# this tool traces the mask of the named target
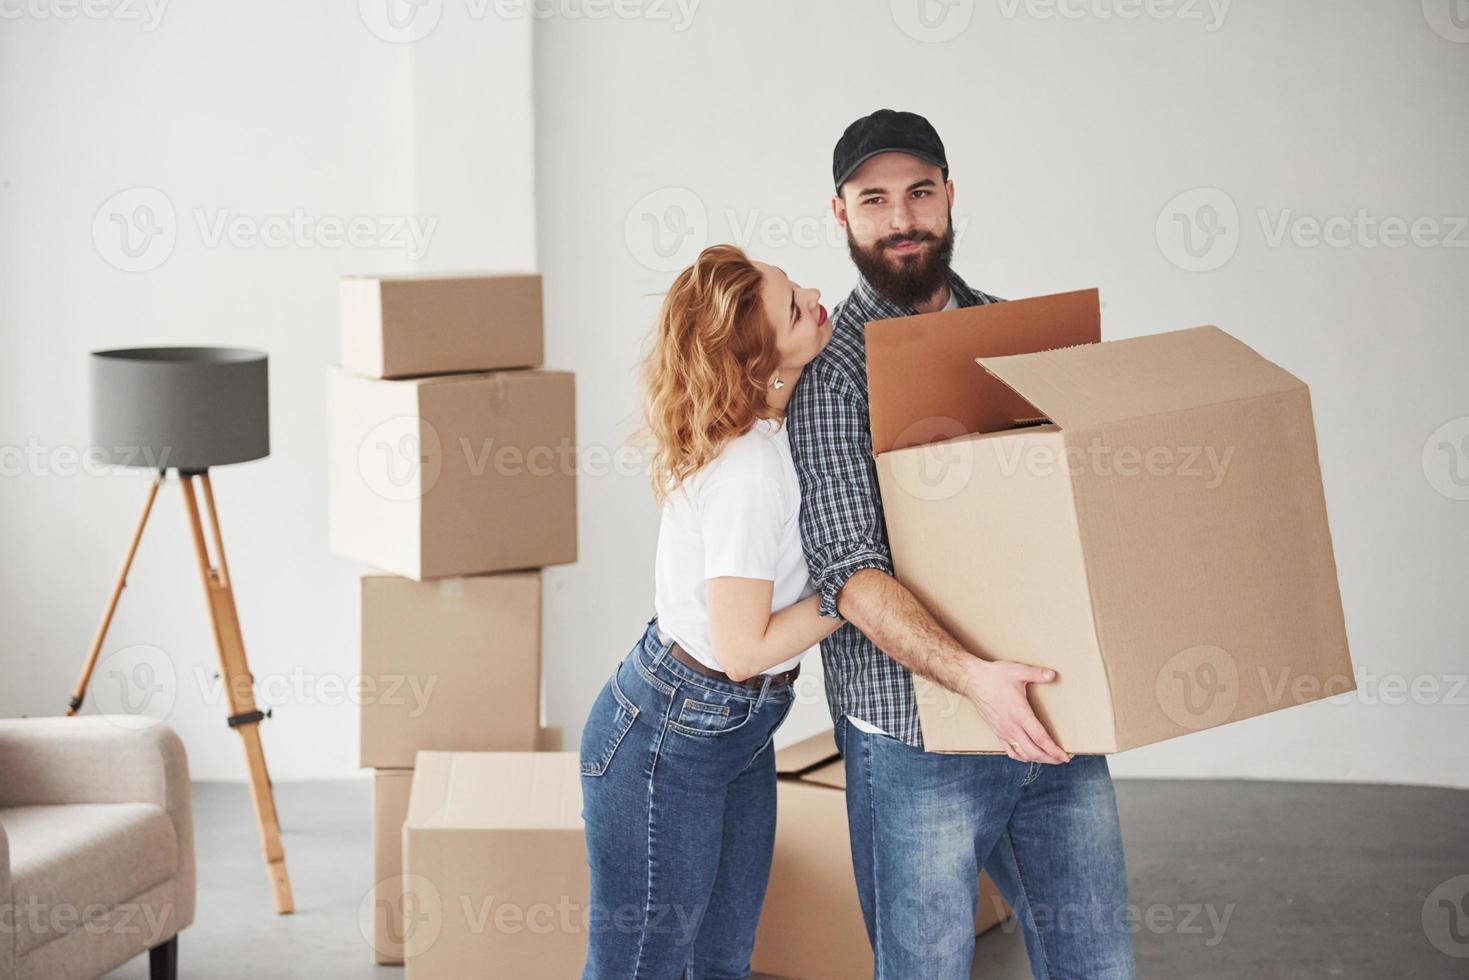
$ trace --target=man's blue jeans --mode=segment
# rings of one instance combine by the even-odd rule
[[[1001,755],[949,755],[924,752],[891,737],[864,732],[842,718],[835,734],[845,758],[849,825],[859,896],[875,958],[876,980],[966,980],[970,975],[979,868],[984,867],[1010,904],[1023,931],[1033,975],[1044,980],[1133,980],[1135,973],[1123,851],[1112,783],[1104,755],[1078,755],[1063,765],[1021,763]]]
[[[772,737],[794,704],[792,686],[766,682],[759,691],[708,677],[669,657],[670,642],[661,638],[655,620],[603,687],[586,722],[580,748],[585,831],[591,877],[588,954],[583,980],[741,980],[749,976],[756,929],[771,867],[776,817],[776,775]]]

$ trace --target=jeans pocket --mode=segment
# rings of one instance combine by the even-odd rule
[[[585,776],[601,776],[606,772],[619,746],[635,722],[640,709],[628,699],[620,688],[615,670],[598,698],[588,719],[580,749],[580,773]]]
[[[738,698],[724,698],[711,693],[695,697],[685,695],[681,699],[677,717],[669,723],[673,730],[689,735],[713,737],[739,730],[750,720],[752,704],[747,700]]]

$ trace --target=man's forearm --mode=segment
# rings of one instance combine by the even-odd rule
[[[868,568],[855,571],[842,588],[836,603],[842,618],[854,625],[891,659],[955,692],[968,695],[973,691],[975,657],[938,623],[920,601],[904,586],[884,571]]]
[[[1070,762],[1071,755],[1058,745],[1037,717],[1028,700],[1028,685],[1052,682],[1056,677],[1054,669],[982,658],[978,652],[968,651],[940,624],[908,589],[881,569],[863,568],[852,574],[836,597],[840,616],[857,627],[887,656],[914,672],[970,699],[983,720],[1006,746],[1006,754],[1017,761],[1059,763]]]

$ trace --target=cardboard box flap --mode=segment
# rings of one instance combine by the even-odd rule
[[[1075,429],[1235,401],[1304,388],[1304,383],[1215,326],[1200,327],[1117,341],[1007,356],[976,358],[982,367],[1064,429]]]
[[[924,444],[974,432],[988,432],[1008,427],[1012,420],[1037,414],[1013,390],[972,365],[976,358],[1018,354],[1082,344],[1094,344],[1100,340],[1099,292],[1095,289],[1084,290],[868,323],[865,330],[873,454],[907,446]]]
[[[832,729],[827,729],[776,751],[776,768],[779,775],[798,776],[839,757],[836,748]]]
[[[579,754],[569,752],[418,752],[413,789],[406,826],[423,829],[517,829],[578,830],[582,827]]]

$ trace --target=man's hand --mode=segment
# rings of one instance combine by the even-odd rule
[[[1055,678],[1054,670],[1006,661],[987,661],[973,657],[967,686],[962,692],[976,707],[984,720],[1006,746],[1007,755],[1016,761],[1060,764],[1071,761],[1072,756],[1058,746],[1034,713],[1027,698],[1027,684],[1052,682]]]
[[[964,648],[901,583],[888,573],[877,569],[861,569],[851,575],[838,596],[841,617],[856,626],[892,659],[949,690],[966,696],[1005,744],[1010,758],[1025,762],[1065,763],[1072,758],[1054,742],[1028,704],[1026,684],[1051,682],[1056,677],[1052,670],[1012,662],[987,660]]]

